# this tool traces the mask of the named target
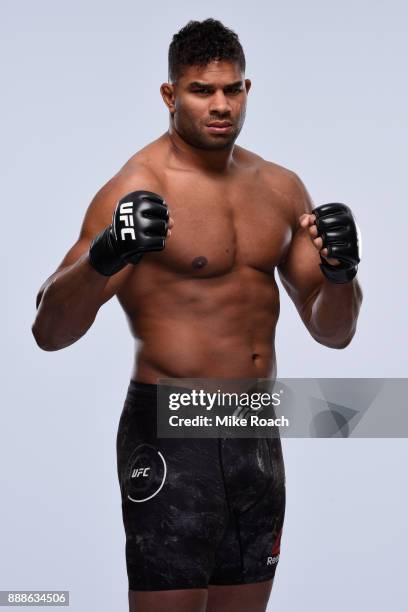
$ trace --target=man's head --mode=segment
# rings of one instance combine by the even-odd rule
[[[213,19],[207,19],[203,22],[191,21],[174,36],[169,48],[169,83],[162,84],[161,91],[164,100],[170,112],[172,125],[184,140],[195,147],[208,150],[218,150],[232,145],[240,133],[245,117],[247,93],[251,85],[250,79],[245,79],[245,56],[237,35],[218,21]],[[214,122],[227,122],[232,125],[226,131],[218,132],[208,125]]]

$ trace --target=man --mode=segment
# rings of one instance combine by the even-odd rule
[[[256,379],[276,376],[274,337],[279,311],[279,293],[274,277],[275,268],[310,334],[320,343],[332,348],[345,348],[354,336],[362,295],[356,276],[359,260],[357,227],[348,206],[330,203],[313,210],[309,194],[296,174],[234,144],[244,123],[250,80],[245,78],[245,56],[236,34],[211,18],[201,22],[190,22],[174,36],[169,49],[169,82],[161,85],[161,94],[170,114],[170,130],[134,155],[96,195],[86,212],[79,238],[38,294],[33,334],[40,348],[51,351],[67,347],[86,334],[102,305],[116,294],[138,342],[131,380],[117,434],[118,469],[125,529],[130,611],[258,612],[266,609],[279,554],[285,504],[284,469],[279,439],[159,440],[155,434],[156,380],[166,378]]]

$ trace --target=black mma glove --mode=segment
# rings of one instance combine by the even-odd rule
[[[129,263],[137,264],[145,252],[154,251],[160,251],[164,249],[169,217],[166,203],[159,195],[149,191],[135,191],[124,196],[118,203],[112,217],[112,223],[93,239],[89,252],[89,259],[92,266],[100,273],[109,277],[119,271]]]
[[[318,236],[322,237],[323,244],[322,248],[327,248],[328,253],[326,257],[338,259],[341,263],[337,265],[330,265],[320,254],[321,262],[320,267],[323,273],[328,280],[334,283],[346,283],[350,281],[355,277],[360,259],[361,240],[360,236],[360,232],[349,207],[340,203],[329,203],[317,207],[311,211],[317,217],[315,222],[318,232]]]

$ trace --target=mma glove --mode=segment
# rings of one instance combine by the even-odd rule
[[[331,265],[320,255],[321,262],[320,267],[324,275],[330,282],[337,283],[346,283],[352,280],[356,276],[361,254],[361,239],[360,232],[352,213],[349,207],[344,204],[338,203],[329,203],[314,208],[311,213],[317,217],[315,222],[318,232],[318,236],[322,237],[323,244],[322,248],[327,248],[328,253],[327,258],[336,258],[341,262],[337,265]]]
[[[135,264],[139,262],[145,252],[164,250],[168,226],[169,216],[166,202],[157,194],[149,191],[135,191],[126,195],[118,202],[112,217],[112,223],[96,236],[91,244],[89,252],[89,259],[92,266],[101,274],[105,276],[110,276],[116,273],[130,263]]]

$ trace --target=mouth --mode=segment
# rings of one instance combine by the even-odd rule
[[[213,122],[209,124],[206,126],[209,131],[213,133],[225,133],[231,130],[233,126],[230,122],[224,122],[226,121],[222,122]]]

